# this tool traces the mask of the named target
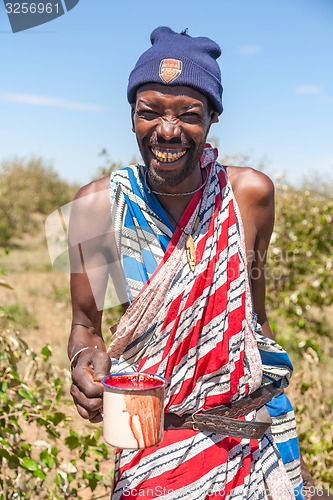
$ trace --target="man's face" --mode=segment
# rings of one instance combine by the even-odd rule
[[[216,112],[212,111],[207,99],[203,94],[191,88],[183,86],[169,87],[165,85],[153,84],[141,86],[137,93],[136,103],[132,107],[132,114],[133,130],[136,135],[139,148],[150,178],[160,185],[169,186],[175,186],[189,177],[196,168],[203,151],[211,123],[218,121]]]

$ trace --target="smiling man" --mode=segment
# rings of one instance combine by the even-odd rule
[[[152,184],[169,193],[171,187],[176,192],[181,192],[181,188],[187,186],[197,187],[201,179],[199,161],[203,151],[209,129],[212,123],[217,122],[217,112],[211,109],[207,99],[202,93],[188,87],[180,86],[170,88],[156,83],[139,87],[136,100],[132,107],[133,130],[136,135],[141,154],[147,169],[149,179]],[[190,190],[187,188],[182,191]]]
[[[222,91],[220,70],[216,60],[221,55],[217,43],[205,37],[192,38],[185,32],[179,34],[163,26],[151,33],[152,46],[139,59],[129,78],[128,97],[132,112],[132,125],[144,163],[122,169],[81,189],[73,206],[70,228],[71,286],[73,309],[73,323],[68,347],[73,381],[71,392],[80,415],[94,423],[101,420],[102,386],[98,380],[112,369],[118,371],[147,371],[167,378],[164,438],[158,446],[140,450],[117,450],[113,500],[125,498],[159,498],[161,490],[165,499],[204,499],[208,498],[285,500],[303,497],[298,444],[292,407],[281,389],[288,384],[292,366],[286,353],[273,341],[265,310],[265,258],[274,221],[273,185],[267,176],[250,168],[224,167],[217,162],[217,151],[206,144],[207,134],[222,112]],[[101,329],[102,305],[109,274],[126,311],[113,331],[111,346],[106,350]],[[265,403],[273,419],[272,432]]]

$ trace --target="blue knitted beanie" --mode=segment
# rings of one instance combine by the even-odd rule
[[[209,100],[217,112],[221,114],[223,110],[222,103],[222,89],[220,68],[216,60],[221,54],[221,49],[214,41],[205,37],[191,37],[186,32],[176,33],[168,27],[158,27],[151,34],[151,47],[141,55],[129,77],[127,96],[130,104],[135,102],[138,88],[146,83],[157,83],[167,85],[182,85],[191,87],[203,93]]]

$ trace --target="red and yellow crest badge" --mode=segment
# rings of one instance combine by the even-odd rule
[[[161,79],[165,84],[169,84],[175,80],[179,77],[182,71],[182,63],[180,60],[174,59],[163,59],[160,64],[159,73],[159,75]]]

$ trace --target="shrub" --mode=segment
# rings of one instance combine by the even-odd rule
[[[297,189],[286,185],[278,187],[276,197],[276,219],[267,264],[267,299],[268,309],[278,334],[278,324],[284,324],[292,333],[305,332],[314,335],[318,343],[318,335],[330,335],[330,330],[324,314],[325,308],[333,304],[333,282],[332,278],[333,268],[333,234],[332,230],[333,214],[333,205],[332,196],[324,192],[315,192],[308,189]]]
[[[8,319],[10,319],[18,325],[25,328],[38,328],[38,323],[36,317],[28,311],[26,307],[22,305],[18,302],[14,302],[3,308],[1,308]]]
[[[27,161],[18,160],[3,162],[0,168],[0,246],[4,246],[10,244],[14,238],[20,237],[24,232],[31,231],[34,226],[32,214],[37,213],[44,214],[48,214],[56,208],[65,204],[72,200],[78,186],[71,185],[60,179],[58,175],[52,168],[39,158],[33,158]]]
[[[277,187],[276,198],[276,220],[267,262],[267,308],[271,325],[276,334],[276,339],[290,353],[295,365],[295,370],[291,384],[291,397],[296,411],[301,449],[315,482],[326,488],[333,488],[332,432],[331,425],[333,414],[333,340],[330,307],[333,303],[333,235],[332,228],[333,214],[332,185],[318,190],[281,185]]]
[[[52,498],[56,499],[71,498],[81,498],[80,492],[87,488],[93,492],[98,484],[110,492],[111,475],[100,475],[100,462],[110,458],[110,451],[100,439],[100,427],[95,427],[81,432],[72,428],[70,419],[66,414],[66,401],[64,397],[66,374],[50,362],[51,351],[49,346],[44,346],[38,355],[31,349],[15,330],[8,329],[0,332],[2,351],[0,358],[0,474],[0,500],[19,499],[31,499],[34,493],[39,499]],[[34,433],[38,438],[32,440]]]

